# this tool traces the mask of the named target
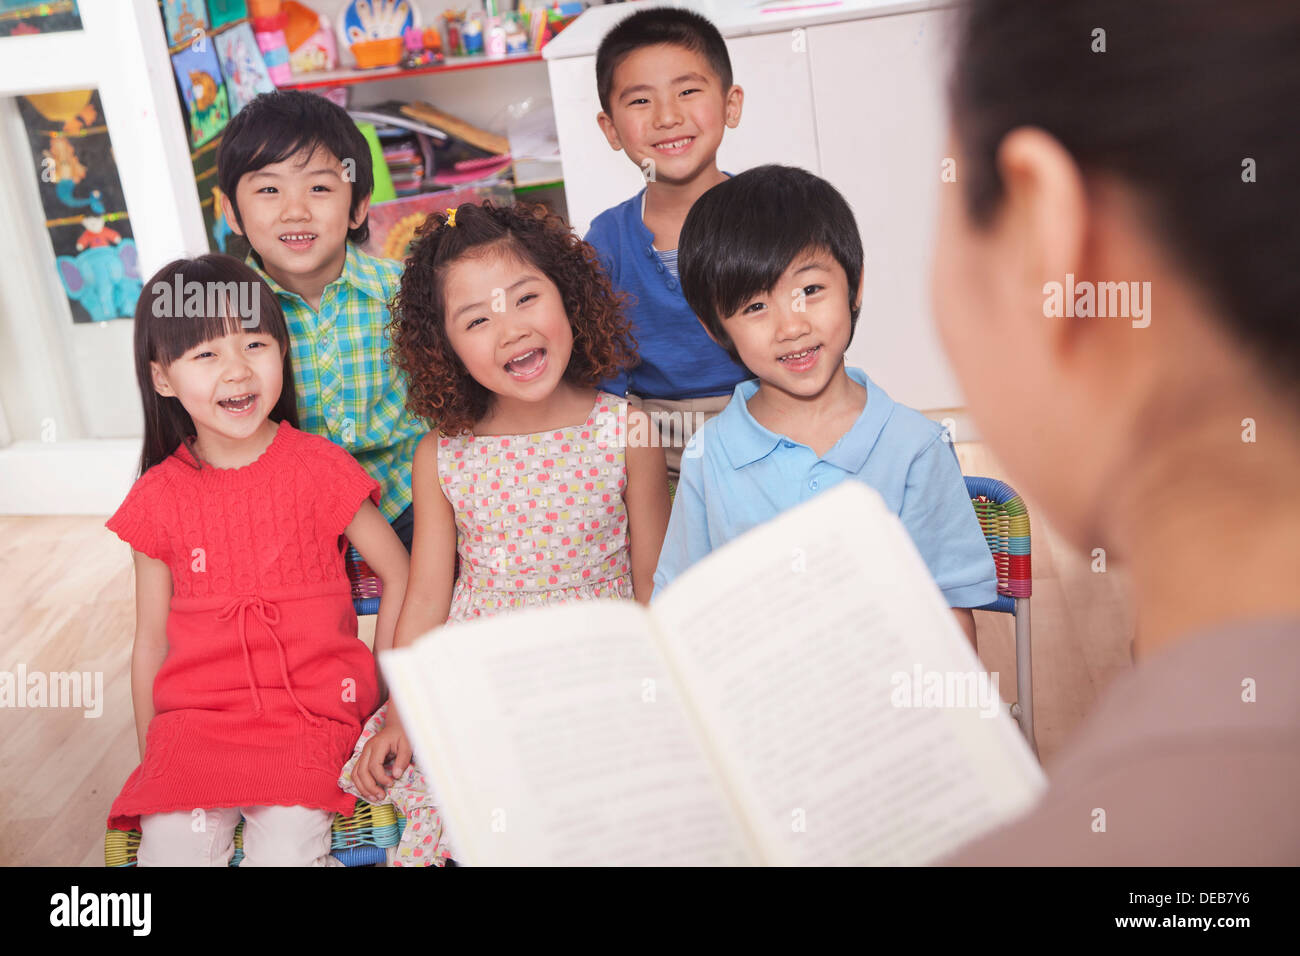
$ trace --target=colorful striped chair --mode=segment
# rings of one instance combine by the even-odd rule
[[[1032,588],[1030,525],[1027,509],[1019,495],[1007,483],[987,477],[965,476],[965,483],[996,567],[998,596],[995,601],[978,609],[1011,614],[1015,621],[1015,648],[1017,691],[1017,702],[1011,709],[1031,747],[1037,753],[1033,724],[1032,666],[1030,620],[1030,600]]]
[[[377,806],[359,800],[351,817],[336,816],[333,826],[331,855],[346,867],[385,864],[388,849],[397,846],[406,820],[389,805]],[[140,841],[140,831],[107,830],[105,841],[105,860],[108,867],[135,867]],[[243,824],[241,820],[235,831],[235,851],[230,866],[238,867],[243,858]]]

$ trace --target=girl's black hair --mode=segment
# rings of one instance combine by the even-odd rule
[[[755,296],[771,291],[792,261],[809,249],[823,249],[843,267],[848,283],[848,302],[852,336],[860,309],[854,302],[863,270],[864,255],[861,238],[852,211],[840,193],[825,180],[804,170],[791,166],[766,165],[753,168],[709,189],[694,203],[683,224],[678,243],[679,276],[684,296],[703,325],[737,363],[744,365],[724,328],[722,317],[733,315]]]
[[[230,201],[241,229],[243,225],[237,199],[237,185],[242,176],[322,146],[342,162],[352,160],[350,215],[354,216],[361,204],[374,191],[373,169],[369,145],[345,109],[319,95],[298,90],[282,90],[259,94],[235,115],[223,132],[217,158],[219,186]],[[355,244],[363,244],[369,239],[368,216],[360,225],[349,230],[347,239]]]
[[[283,313],[272,290],[251,267],[230,256],[213,253],[167,263],[145,283],[134,316],[134,348],[136,372],[144,412],[144,438],[139,475],[168,458],[185,439],[195,434],[193,421],[176,396],[160,396],[154,387],[150,363],[155,361],[165,368],[195,346],[233,331],[245,331],[239,311],[233,304],[197,315],[186,304],[186,290],[198,282],[204,291],[204,302],[209,301],[208,290],[214,290],[219,301],[230,302],[238,283],[252,283],[247,288],[258,294],[258,329],[272,336],[280,345],[284,356],[281,396],[269,416],[271,420],[297,426],[294,384],[290,360],[290,339]],[[181,289],[182,301],[177,301],[176,289]]]
[[[974,223],[989,224],[1004,196],[995,153],[1006,134],[1017,127],[1039,127],[1062,143],[1086,178],[1111,177],[1137,191],[1150,231],[1215,305],[1220,320],[1285,388],[1300,383],[1300,338],[1296,306],[1300,296],[1300,3],[1290,0],[971,0],[961,12],[949,92],[954,130],[965,160],[958,173]]]

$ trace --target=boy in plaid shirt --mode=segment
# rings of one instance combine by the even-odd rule
[[[296,90],[261,94],[234,117],[224,134],[217,158],[224,215],[234,231],[247,239],[254,251],[248,259],[277,294],[289,328],[301,429],[326,437],[347,450],[382,487],[381,510],[409,551],[413,531],[411,477],[414,448],[428,428],[406,410],[407,387],[404,376],[387,361],[389,302],[397,289],[402,271],[399,263],[369,256],[357,247],[368,239],[367,214],[374,182],[369,147],[346,111],[322,97]]]

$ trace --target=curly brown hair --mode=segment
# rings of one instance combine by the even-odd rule
[[[446,213],[431,213],[419,229],[405,265],[399,290],[391,305],[391,353],[393,364],[405,373],[409,383],[407,408],[449,436],[466,432],[489,411],[494,394],[471,377],[450,343],[446,326],[444,285],[450,266],[472,250],[477,254],[496,244],[541,270],[558,288],[573,332],[573,350],[563,378],[577,386],[593,387],[637,362],[636,344],[624,312],[625,296],[614,291],[593,247],[576,236],[562,218],[541,205],[520,202],[500,207],[488,201],[481,205],[463,204],[456,210],[454,226],[448,228]]]

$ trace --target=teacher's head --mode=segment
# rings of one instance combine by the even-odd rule
[[[949,156],[955,160],[956,182],[944,183],[932,287],[940,331],[977,424],[1014,479],[1076,545],[1125,548],[1122,525],[1159,506],[1159,491],[1196,468],[1220,475],[1249,474],[1266,460],[1295,464],[1300,434],[1300,7],[1294,0],[973,0],[960,11],[950,92],[952,120]]]

